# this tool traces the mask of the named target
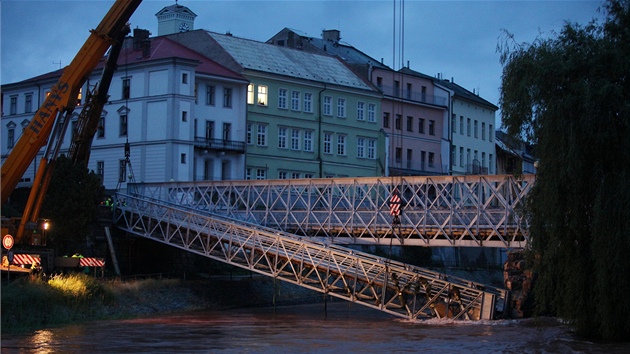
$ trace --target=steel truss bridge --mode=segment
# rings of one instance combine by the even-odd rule
[[[220,261],[405,318],[444,317],[469,320],[490,319],[506,312],[509,293],[505,290],[469,281],[338,246],[345,243],[366,244],[434,246],[523,247],[527,241],[527,220],[521,213],[525,196],[535,181],[533,176],[524,176],[519,179],[509,176],[441,176],[436,177],[354,178],[332,179],[239,181],[134,184],[129,187],[130,194],[117,193],[116,223],[123,230]],[[392,195],[400,195],[402,212],[396,224],[390,214]]]

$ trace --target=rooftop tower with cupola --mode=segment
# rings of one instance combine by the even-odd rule
[[[176,4],[165,7],[156,14],[158,21],[158,36],[190,31],[194,29],[194,21],[197,15],[188,8],[178,4],[176,0]]]

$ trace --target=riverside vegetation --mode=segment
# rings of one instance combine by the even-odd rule
[[[155,314],[211,308],[230,308],[250,306],[268,306],[317,302],[322,300],[322,295],[290,284],[262,277],[249,275],[239,276],[233,279],[229,276],[211,279],[184,280],[180,279],[161,279],[109,280],[99,279],[80,273],[64,275],[57,275],[47,279],[26,277],[1,285],[1,325],[2,333],[13,333],[33,331],[37,329],[100,320],[132,318]]]

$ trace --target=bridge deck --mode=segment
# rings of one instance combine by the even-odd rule
[[[118,226],[130,233],[157,241],[236,266],[273,277],[398,316],[411,319],[430,317],[446,317],[469,320],[490,319],[505,311],[508,293],[504,290],[454,277],[448,276],[421,268],[329,244],[312,241],[310,237],[301,237],[258,225],[201,211],[197,209],[136,195],[118,194],[117,199],[126,201],[118,205],[115,216]]]

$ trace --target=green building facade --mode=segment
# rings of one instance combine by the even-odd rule
[[[386,171],[386,137],[381,130],[380,103],[382,95],[372,84],[364,80],[337,58],[206,31],[199,30],[173,35],[171,38],[197,51],[244,76],[250,83],[247,90],[246,157],[245,177],[249,179],[273,179],[384,176]]]

